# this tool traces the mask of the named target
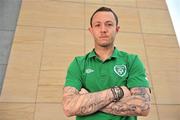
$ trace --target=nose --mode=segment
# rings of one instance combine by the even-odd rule
[[[102,33],[106,33],[107,31],[107,29],[105,25],[102,25],[101,27],[101,31]]]

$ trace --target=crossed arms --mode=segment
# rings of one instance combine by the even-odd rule
[[[81,89],[79,92],[76,88],[68,86],[64,88],[63,102],[64,112],[68,117],[77,115],[80,116],[87,115],[100,111],[111,114],[125,116],[147,116],[149,112],[150,108],[150,93],[149,88],[138,87],[130,89],[131,90],[127,89],[128,88],[124,86],[120,87],[123,89],[124,93],[124,97],[120,100],[116,102],[113,102],[114,98],[111,89],[104,90],[99,92],[89,93],[85,89]]]

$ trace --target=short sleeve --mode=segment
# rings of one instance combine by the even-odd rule
[[[131,62],[130,62],[131,64],[129,72],[129,75],[127,80],[127,84],[128,88],[139,87],[148,87],[148,88],[150,87],[149,82],[146,76],[146,72],[143,64],[139,58],[138,56],[133,56],[135,57],[131,58]]]
[[[75,87],[77,90],[80,90],[82,86],[81,81],[81,74],[83,73],[81,73],[79,65],[76,58],[71,62],[71,64],[69,66],[66,77],[65,86],[64,84],[65,88],[67,86]]]

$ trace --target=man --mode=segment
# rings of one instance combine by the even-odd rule
[[[95,11],[91,18],[90,22],[90,26],[89,30],[94,38],[95,48],[89,53],[84,56],[75,57],[68,69],[64,90],[63,101],[64,112],[68,117],[72,116],[76,116],[76,120],[135,120],[138,118],[135,116],[147,116],[149,112],[150,108],[150,98],[149,83],[146,76],[144,66],[136,55],[129,54],[125,52],[120,51],[114,47],[114,43],[115,37],[118,32],[120,28],[118,25],[118,19],[115,13],[109,8],[105,7],[102,7]]]

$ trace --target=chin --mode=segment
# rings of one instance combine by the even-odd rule
[[[110,44],[102,44],[98,46],[104,47],[108,47],[112,45]]]

